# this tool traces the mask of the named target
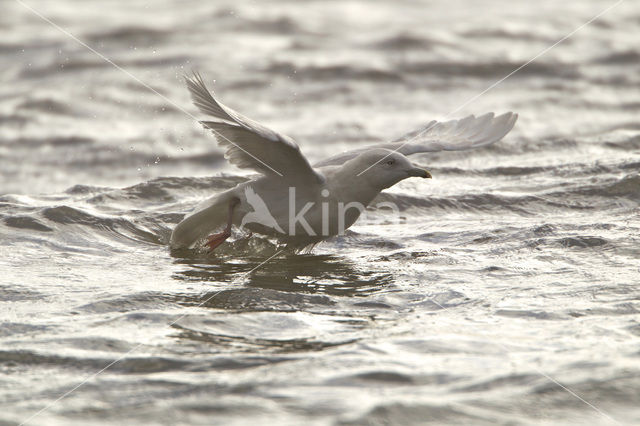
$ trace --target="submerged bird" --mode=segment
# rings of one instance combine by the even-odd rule
[[[311,166],[291,137],[276,132],[238,113],[217,101],[205,85],[199,73],[185,79],[194,103],[211,120],[199,122],[213,132],[219,144],[226,149],[225,156],[232,165],[257,171],[261,174],[231,189],[217,194],[202,203],[176,226],[171,235],[170,244],[172,248],[193,247],[206,238],[205,245],[212,251],[230,237],[233,224],[255,232],[274,237],[294,249],[301,249],[341,233],[355,222],[366,207],[383,190],[409,177],[432,178],[429,172],[412,164],[407,155],[445,150],[466,150],[491,144],[503,138],[513,127],[518,115],[510,112],[497,116],[492,113],[443,122],[434,121],[392,142],[348,151],[331,157]],[[209,235],[213,230],[220,232]]]

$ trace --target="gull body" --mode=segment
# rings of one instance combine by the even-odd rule
[[[172,247],[188,247],[216,227],[220,226],[227,219],[225,206],[232,200],[239,200],[232,213],[231,224],[254,232],[275,237],[293,248],[302,248],[338,234],[352,225],[362,213],[358,206],[366,207],[381,191],[408,177],[431,177],[429,172],[414,166],[404,155],[380,148],[362,154],[340,166],[324,166],[316,169],[325,178],[320,182],[303,184],[278,176],[264,176],[242,183],[231,189],[215,195],[198,206],[195,211],[178,225],[172,235]],[[261,207],[257,209],[253,194],[258,195],[257,202],[265,204],[267,215]],[[356,175],[376,162],[380,161],[360,176]],[[265,220],[261,223],[250,218],[254,215]],[[295,220],[297,213],[303,211],[302,220]]]
[[[341,153],[318,163],[312,167],[291,138],[273,131],[241,115],[217,101],[205,86],[200,75],[185,79],[195,104],[204,113],[212,117],[211,121],[200,121],[203,126],[213,131],[219,144],[226,149],[225,156],[233,165],[258,171],[261,175],[242,183],[231,189],[215,195],[202,203],[179,223],[172,233],[170,243],[171,248],[194,247],[211,232],[224,226],[224,231],[210,236],[207,244],[212,250],[227,239],[233,225],[273,237],[295,249],[300,249],[339,234],[356,222],[362,211],[382,191],[409,177],[431,178],[429,172],[412,164],[407,155],[424,152],[468,149],[493,143],[510,131],[518,117],[510,112],[497,117],[490,113],[477,118],[473,116],[441,123],[433,121],[424,127],[393,142]]]

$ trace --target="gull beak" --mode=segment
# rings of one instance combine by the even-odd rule
[[[419,168],[415,167],[408,170],[408,176],[413,177],[432,178],[432,176],[428,171],[421,168]]]

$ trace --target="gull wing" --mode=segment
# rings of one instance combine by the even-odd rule
[[[340,165],[364,152],[374,148],[384,148],[399,152],[404,155],[429,152],[468,150],[488,145],[496,142],[503,138],[513,127],[519,115],[509,112],[495,117],[493,113],[488,113],[478,117],[471,115],[462,119],[443,122],[432,121],[426,125],[409,133],[389,143],[373,145],[335,155],[314,165],[316,167]]]
[[[194,103],[203,113],[213,117],[211,121],[199,121],[204,127],[211,130],[216,138],[219,145],[225,149],[225,158],[232,164],[240,168],[249,168],[268,176],[277,176],[305,183],[324,183],[324,177],[313,169],[292,138],[274,131],[246,117],[217,101],[207,88],[199,74],[195,73],[192,77],[185,77],[186,82]]]

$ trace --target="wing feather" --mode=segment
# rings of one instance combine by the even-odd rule
[[[384,148],[396,151],[406,155],[429,152],[468,150],[492,144],[503,138],[513,127],[518,117],[516,113],[508,112],[497,116],[492,113],[488,113],[478,117],[471,115],[461,119],[442,122],[432,121],[424,126],[406,134],[390,143],[373,145],[345,152],[331,157],[315,164],[316,167],[340,165],[362,153],[374,148]]]
[[[212,120],[199,121],[203,126],[213,132],[219,145],[225,149],[225,156],[231,164],[241,168],[249,168],[268,176],[272,175],[307,183],[320,183],[324,181],[324,177],[313,169],[292,138],[274,131],[240,114],[219,102],[207,88],[199,74],[195,73],[192,77],[185,77],[194,104],[205,114],[211,116]]]

